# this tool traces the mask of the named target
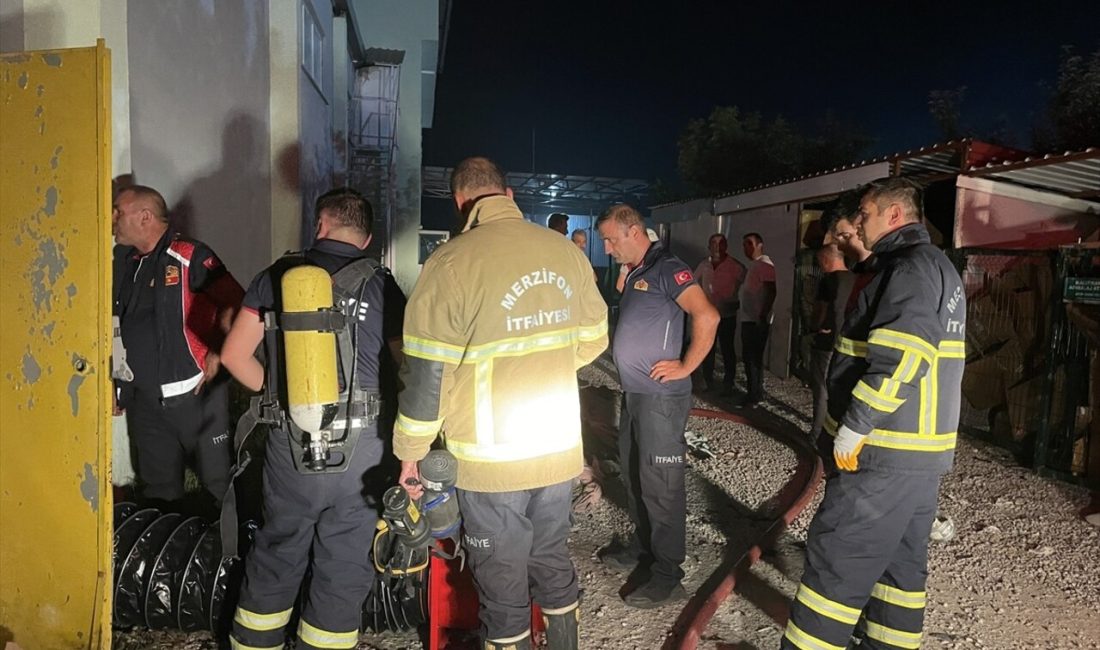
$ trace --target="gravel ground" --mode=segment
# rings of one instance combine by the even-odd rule
[[[952,516],[958,535],[948,543],[933,543],[930,554],[929,606],[923,648],[1051,649],[1100,648],[1100,534],[1075,514],[1088,501],[1086,491],[1032,474],[995,447],[960,438],[955,470],[944,479],[940,512]],[[796,456],[789,448],[745,425],[692,417],[688,429],[706,436],[716,457],[706,460],[690,458],[688,477],[688,554],[684,584],[690,594],[700,587],[726,556],[742,553],[776,513],[775,494],[794,474]],[[604,498],[592,511],[578,516],[570,542],[584,591],[581,647],[632,650],[658,649],[669,637],[683,604],[645,612],[625,607],[619,594],[624,578],[602,565],[595,555],[614,535],[630,531],[621,489],[614,479],[604,480]],[[721,606],[705,631],[700,648],[753,650],[778,647],[789,599],[793,596],[802,568],[806,529],[821,497],[820,487],[813,502],[782,536],[776,548],[739,580],[737,592]],[[611,365],[602,360],[580,373],[591,386],[584,391],[585,419],[597,432],[586,440],[586,449],[600,458],[613,458],[609,428],[597,426],[612,419],[617,385]],[[808,429],[809,393],[797,380],[768,380],[769,403],[758,417],[773,427]],[[206,634],[137,631],[116,634],[115,647],[124,650],[178,648],[189,650],[212,650],[218,645]],[[360,650],[410,650],[421,647],[415,635],[388,633],[362,636]],[[696,397],[696,405],[707,409],[728,406],[725,400],[709,401]]]

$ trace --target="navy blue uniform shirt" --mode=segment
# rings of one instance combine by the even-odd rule
[[[366,285],[359,310],[359,325],[357,334],[358,362],[357,372],[360,388],[370,391],[378,391],[381,387],[383,371],[382,364],[391,358],[386,346],[387,341],[401,338],[406,298],[389,272],[380,268]],[[351,244],[322,238],[305,252],[306,262],[320,267],[332,275],[354,260],[365,256],[364,252]],[[282,279],[273,277],[273,270],[284,267],[277,263],[256,276],[249,287],[243,300],[242,307],[262,317],[265,312],[279,309],[276,285]]]
[[[650,394],[679,395],[690,394],[692,385],[690,377],[663,384],[649,377],[653,366],[657,361],[682,358],[685,314],[676,301],[683,291],[696,283],[691,270],[683,261],[672,255],[659,242],[651,244],[639,266],[630,271],[625,281],[613,346],[613,354],[623,391]]]

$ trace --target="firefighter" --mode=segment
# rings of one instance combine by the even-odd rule
[[[232,625],[231,648],[280,648],[307,568],[312,571],[302,605],[295,647],[337,649],[357,646],[362,604],[374,579],[366,550],[374,534],[378,514],[363,495],[366,473],[382,463],[385,443],[379,431],[380,395],[399,362],[404,297],[390,273],[363,254],[372,237],[371,205],[354,190],[343,188],[327,192],[316,201],[316,241],[302,255],[286,255],[254,278],[223,350],[224,365],[247,389],[264,391],[262,414],[249,414],[270,425],[263,471],[263,524],[245,561],[245,577]],[[303,403],[303,387],[324,386],[327,379],[331,384],[327,398],[322,392]],[[315,428],[329,432],[329,439],[318,438],[303,413],[321,414]],[[308,309],[292,306],[313,295],[317,306],[339,309]],[[268,361],[265,368],[252,354],[262,341]],[[303,350],[301,337],[317,339],[316,348]]]
[[[133,438],[142,495],[152,505],[171,510],[184,508],[185,486],[184,470],[187,456],[194,455],[196,473],[209,495],[209,507],[221,502],[230,481],[228,378],[220,369],[219,350],[245,293],[214,252],[200,241],[183,237],[172,229],[165,201],[157,190],[144,186],[131,186],[120,191],[114,200],[112,230],[118,245],[115,250],[113,316],[117,318],[113,376],[118,387],[115,415],[126,414],[129,434]]]
[[[469,158],[455,168],[450,185],[464,224],[461,234],[436,250],[426,263],[409,302],[405,322],[403,383],[394,435],[394,452],[401,461],[401,483],[415,499],[421,495],[416,462],[425,456],[438,434],[445,429],[445,446],[458,460],[457,489],[464,529],[462,539],[480,601],[481,634],[487,649],[530,648],[530,603],[533,598],[545,615],[551,649],[578,648],[578,583],[567,545],[570,522],[571,481],[582,471],[581,421],[576,370],[594,360],[607,346],[607,312],[586,257],[566,237],[525,220],[497,166],[486,158]]]
[[[681,582],[686,549],[685,428],[692,402],[691,373],[700,365],[713,346],[720,317],[688,267],[658,242],[650,241],[641,215],[630,205],[620,204],[609,207],[596,222],[607,253],[630,269],[626,277],[613,349],[623,393],[619,430],[619,460],[634,531],[624,549],[605,548],[600,561],[621,572],[631,572],[644,556],[653,560],[648,581],[625,596],[626,605],[639,608],[655,608],[687,597]],[[683,348],[685,314],[691,317],[691,344]]]
[[[781,647],[808,650],[840,650],[848,645],[854,629],[867,649],[920,647],[926,598],[927,546],[936,507],[941,476],[952,467],[960,406],[961,377],[963,373],[966,305],[961,279],[942,251],[933,246],[922,222],[920,189],[906,179],[890,178],[872,182],[864,191],[855,224],[860,238],[873,255],[867,262],[874,277],[860,293],[855,308],[846,318],[829,370],[827,432],[833,436],[833,458],[840,473],[828,481],[825,496],[808,532],[806,565]]]

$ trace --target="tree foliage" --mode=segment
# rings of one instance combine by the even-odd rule
[[[1046,123],[1036,127],[1035,138],[1036,148],[1041,151],[1058,151],[1083,149],[1090,146],[1100,146],[1100,48],[1088,55],[1074,54],[1071,47],[1063,47],[1059,70],[1048,107]]]
[[[953,90],[934,90],[929,93],[928,106],[929,111],[941,130],[944,140],[955,140],[970,134],[970,129],[962,127],[962,105],[965,99],[967,86],[961,86]]]
[[[1044,84],[1043,88],[1050,97],[1046,109],[1032,126],[1032,148],[1041,153],[1082,149],[1092,146],[1100,146],[1100,49],[1088,55],[1074,54],[1072,48],[1065,46],[1062,51],[1057,78],[1053,86]],[[967,86],[961,86],[953,90],[934,90],[929,93],[927,105],[930,115],[939,127],[944,138],[950,140],[966,137],[973,137],[996,144],[1014,146],[1013,128],[1010,119],[1003,113],[995,116],[985,128],[975,128],[965,118],[964,104],[967,92]]]
[[[691,121],[680,135],[678,165],[681,178],[691,191],[698,194],[717,194],[780,180],[849,163],[858,158],[870,143],[870,139],[830,115],[821,120],[813,131],[806,133],[781,116],[768,119],[758,112],[746,112],[734,107],[715,107],[709,116]]]

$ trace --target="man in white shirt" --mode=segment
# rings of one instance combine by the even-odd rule
[[[741,408],[754,408],[764,397],[763,376],[763,360],[772,318],[772,310],[776,294],[776,276],[773,262],[764,252],[764,241],[758,233],[748,233],[743,238],[743,250],[747,259],[752,260],[745,279],[740,288],[740,306],[738,315],[742,332],[742,355],[746,373],[747,393],[746,398],[735,406]]]

